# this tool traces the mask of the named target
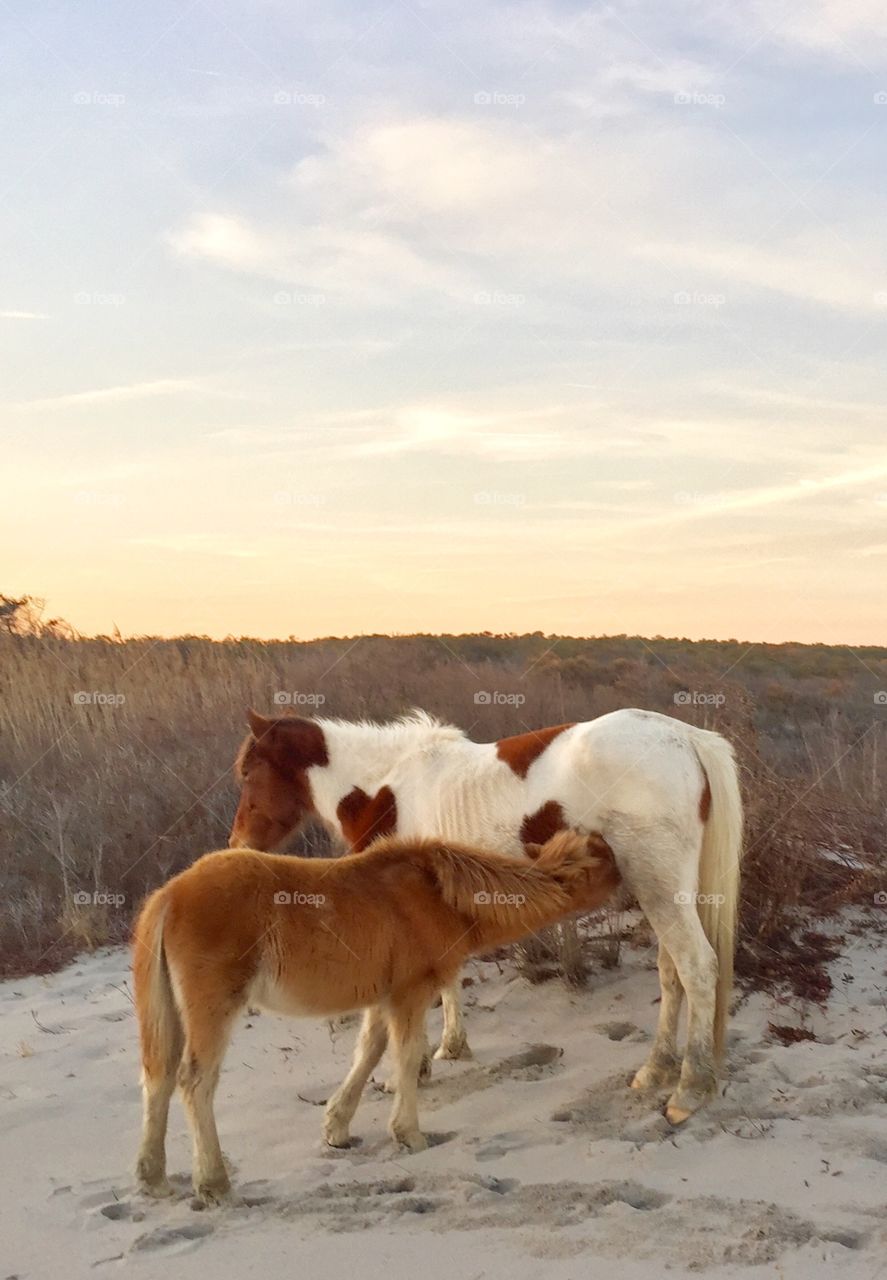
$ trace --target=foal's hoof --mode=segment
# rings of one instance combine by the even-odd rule
[[[666,1107],[665,1115],[670,1124],[677,1127],[683,1124],[689,1119],[693,1112],[669,1104]]]
[[[417,1153],[426,1150],[428,1146],[428,1141],[425,1135],[418,1131],[407,1133],[400,1133],[392,1130],[391,1135],[396,1144],[405,1148],[412,1153]]]
[[[194,1188],[195,1197],[202,1204],[207,1207],[220,1205],[229,1197],[231,1189],[230,1180],[226,1176],[195,1183]]]
[[[465,1031],[444,1038],[433,1056],[438,1060],[456,1060],[470,1058],[471,1054]]]
[[[144,1194],[153,1198],[164,1198],[172,1195],[172,1189],[168,1181],[163,1165],[146,1159],[139,1159],[136,1168],[136,1178],[139,1190]]]
[[[167,1198],[173,1194],[173,1190],[170,1184],[165,1177],[159,1180],[148,1180],[138,1177],[138,1187],[141,1193],[149,1197],[158,1199]]]

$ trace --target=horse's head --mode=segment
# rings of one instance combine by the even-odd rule
[[[230,847],[272,851],[280,847],[314,809],[308,771],[313,766],[323,766],[329,762],[322,728],[312,720],[299,717],[268,719],[250,710],[248,717],[250,732],[242,744],[235,765],[235,775],[241,786],[241,795],[229,839]]]

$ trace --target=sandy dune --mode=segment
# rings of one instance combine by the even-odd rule
[[[262,1015],[244,1019],[228,1056],[217,1105],[221,1138],[234,1170],[237,1201],[223,1210],[194,1210],[187,1185],[189,1150],[180,1109],[175,1104],[169,1148],[177,1196],[155,1203],[136,1195],[130,1173],[140,1122],[137,1055],[125,952],[115,950],[91,957],[55,975],[0,984],[0,1276],[30,1280],[126,1273],[154,1277],[167,1259],[178,1278],[263,1276],[276,1268],[310,1277],[344,1264],[365,1276],[576,1278],[598,1274],[652,1280],[663,1273],[772,1274],[792,1278],[887,1276],[887,941],[858,938],[835,968],[835,992],[826,1011],[809,1011],[817,1041],[784,1047],[768,1033],[768,1022],[796,1023],[797,1011],[757,995],[739,1009],[731,1030],[731,1078],[719,1102],[676,1133],[658,1112],[663,1099],[638,1096],[625,1086],[654,1025],[657,984],[649,953],[630,953],[619,972],[595,976],[593,990],[573,995],[555,983],[533,988],[492,964],[474,964],[466,992],[474,1061],[435,1064],[435,1081],[422,1092],[423,1127],[434,1137],[430,1150],[412,1157],[393,1150],[385,1130],[389,1099],[376,1090],[368,1094],[354,1121],[360,1144],[343,1153],[321,1147],[321,1102],[345,1072],[355,1031]]]

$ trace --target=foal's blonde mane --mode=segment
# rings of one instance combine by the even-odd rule
[[[528,929],[532,928],[533,918],[546,919],[569,912],[572,902],[571,889],[573,882],[601,858],[599,849],[590,846],[588,837],[566,830],[550,840],[539,853],[537,861],[524,861],[488,851],[428,839],[405,846],[395,836],[379,841],[363,857],[414,863],[421,857],[426,870],[436,881],[443,901],[466,919],[483,921],[494,927],[504,927],[513,921],[517,910],[526,918]]]
[[[444,902],[466,918],[473,920],[480,919],[504,928],[514,917],[517,908],[525,915],[528,929],[532,927],[532,916],[547,920],[553,914],[568,913],[571,898],[561,885],[541,872],[531,863],[524,865],[491,853],[469,852],[463,849],[440,846],[429,861]]]

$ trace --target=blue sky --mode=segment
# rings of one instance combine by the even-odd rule
[[[5,129],[0,141],[2,414],[7,481],[0,533],[8,556],[1,589],[46,595],[50,610],[88,631],[282,635],[483,628],[883,642],[887,501],[885,430],[887,30],[880,4],[866,2],[625,4],[303,3],[10,3],[1,8]]]

